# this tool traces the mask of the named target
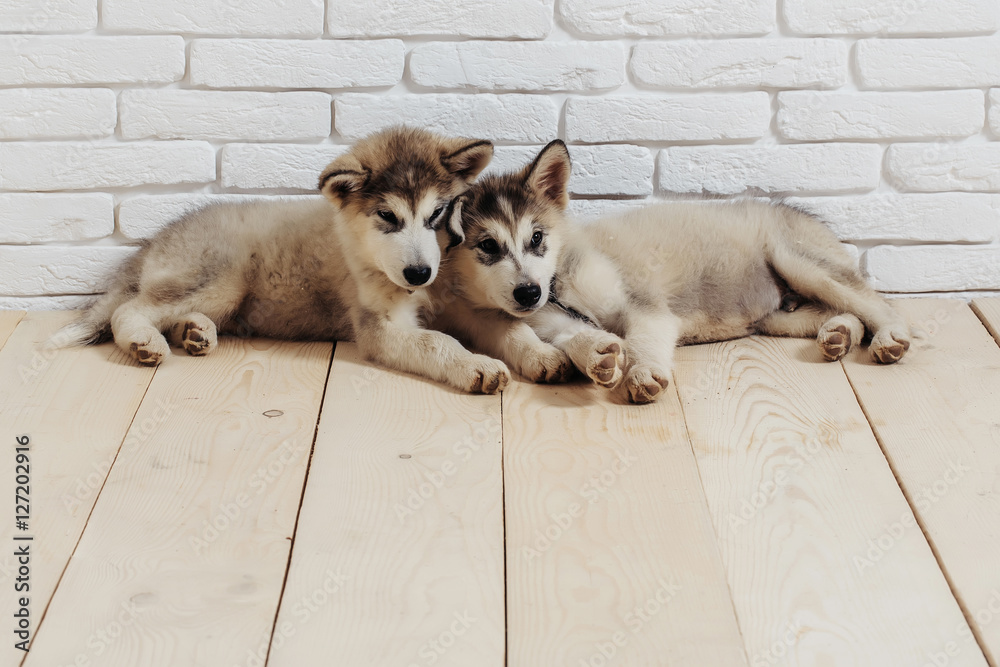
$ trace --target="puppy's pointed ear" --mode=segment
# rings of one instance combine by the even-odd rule
[[[322,173],[319,180],[319,189],[327,198],[333,201],[343,200],[351,193],[357,191],[365,185],[370,175],[370,171],[364,168],[360,161],[353,155],[349,153],[339,157],[327,166]]]
[[[523,177],[526,186],[561,209],[565,209],[568,205],[569,200],[568,191],[568,183],[571,171],[571,163],[567,147],[562,140],[555,140],[546,145],[533,162],[525,169]]]
[[[489,163],[493,156],[494,150],[493,145],[490,141],[480,140],[467,143],[463,143],[453,151],[442,156],[441,162],[446,170],[462,179],[467,183],[471,183]]]
[[[449,236],[449,243],[445,251],[447,251],[459,245],[464,242],[465,238],[464,230],[462,224],[462,207],[465,197],[459,197],[454,200],[452,204],[446,227],[447,232]]]

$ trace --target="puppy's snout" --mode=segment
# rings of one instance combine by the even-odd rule
[[[539,301],[541,294],[540,286],[536,284],[521,285],[514,289],[513,295],[518,304],[525,307],[529,307],[534,305]]]
[[[410,285],[418,286],[425,284],[430,278],[432,271],[430,267],[426,266],[408,266],[403,271],[404,277]]]

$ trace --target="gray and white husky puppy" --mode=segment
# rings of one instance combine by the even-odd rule
[[[480,312],[478,329],[466,331],[472,345],[507,362],[518,372],[534,380],[564,376],[566,357],[583,373],[605,387],[620,386],[632,403],[654,402],[669,382],[676,345],[726,340],[756,334],[815,338],[825,359],[839,360],[870,331],[872,357],[881,364],[898,362],[910,345],[908,326],[887,302],[870,287],[836,237],[814,217],[789,207],[752,201],[663,203],[583,225],[568,225],[564,215],[568,202],[569,155],[562,141],[553,141],[521,172],[484,177],[457,201],[453,215],[460,216],[464,237],[451,259],[468,308]],[[449,308],[451,318],[461,311]]]
[[[491,142],[450,139],[417,129],[393,128],[362,139],[323,171],[318,184],[325,198],[312,202],[269,202],[211,206],[177,220],[148,241],[119,271],[109,289],[60,338],[75,343],[95,342],[111,334],[117,344],[143,364],[158,365],[170,354],[168,342],[193,355],[205,355],[217,345],[217,333],[240,333],[288,339],[356,341],[363,353],[378,364],[444,382],[463,391],[495,393],[507,383],[510,374],[502,362],[467,351],[455,338],[422,327],[421,316],[430,303],[429,287],[437,278],[443,249],[456,232],[448,230],[448,209],[493,157]]]

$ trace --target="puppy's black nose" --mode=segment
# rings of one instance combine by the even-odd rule
[[[409,266],[404,269],[403,274],[408,283],[415,286],[423,285],[430,279],[432,271],[430,267],[426,266]]]
[[[512,293],[516,301],[521,305],[527,307],[535,305],[539,301],[541,294],[540,286],[536,284],[527,284],[516,287]]]

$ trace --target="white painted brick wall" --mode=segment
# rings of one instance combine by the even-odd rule
[[[805,88],[810,87],[833,88],[846,83],[848,68],[848,48],[843,42],[831,39],[748,39],[716,40],[714,41],[692,40],[664,42],[641,42],[635,48],[630,68],[638,84],[671,88]]]
[[[822,141],[842,139],[895,139],[944,137],[948,138],[967,137],[978,133],[984,128],[985,112],[982,92],[977,90],[931,92],[854,93],[794,91],[779,93],[777,121],[781,135],[789,139],[807,141]]]
[[[399,122],[498,143],[492,171],[521,168],[551,138],[565,139],[573,159],[570,212],[579,219],[626,210],[651,200],[696,194],[773,196],[818,214],[847,243],[880,289],[895,292],[1000,292],[1000,2],[993,0],[654,0],[256,0],[1,0],[0,5],[0,307],[76,307],[124,255],[175,217],[210,202],[274,196],[314,197],[318,172],[359,136]]]
[[[316,92],[290,92],[276,93],[241,91],[199,91],[138,89],[121,92],[119,104],[122,136],[126,139],[175,139],[186,138],[228,141],[283,141],[301,139],[319,140],[329,136],[331,124],[331,99],[327,94]]]

